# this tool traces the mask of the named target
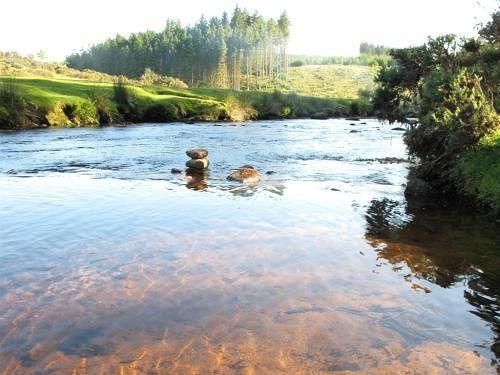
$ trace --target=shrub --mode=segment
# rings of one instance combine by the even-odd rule
[[[13,129],[17,128],[30,127],[41,123],[42,116],[41,114],[41,110],[26,100],[22,95],[20,90],[12,80],[4,81],[0,86],[0,127]]]
[[[113,99],[116,103],[118,112],[122,115],[125,121],[134,121],[138,120],[139,116],[138,112],[135,98],[132,92],[129,88],[125,83],[124,79],[121,77],[113,84]]]
[[[109,97],[101,93],[94,93],[91,95],[91,99],[96,109],[99,123],[103,125],[114,123],[120,120],[120,115],[117,109],[115,104],[109,99]]]
[[[96,108],[95,103],[89,100],[85,100],[74,104],[65,104],[62,109],[67,118],[71,121],[72,125],[79,127],[80,126],[98,126],[100,123],[98,113]]]
[[[189,87],[186,83],[179,79],[167,76],[163,76],[158,74],[151,69],[150,68],[146,68],[143,74],[139,79],[141,83],[149,85],[153,84],[156,85],[160,85],[169,87],[174,88],[186,89]]]
[[[72,127],[75,125],[71,121],[67,116],[64,110],[65,106],[61,103],[56,103],[53,107],[48,110],[46,116],[45,116],[47,121],[50,126]]]
[[[163,104],[154,104],[150,106],[144,111],[143,116],[144,121],[157,122],[165,122],[177,120],[180,118],[179,113],[179,108],[175,105],[170,103],[165,105]]]
[[[226,96],[224,101],[226,114],[229,119],[233,121],[244,121],[251,120],[257,118],[258,114],[257,110],[255,109],[246,96],[237,97],[235,94]]]
[[[291,68],[292,67],[300,67],[304,66],[304,62],[301,60],[295,60],[290,63]]]

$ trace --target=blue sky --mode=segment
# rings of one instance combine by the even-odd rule
[[[219,0],[95,0],[79,1],[57,0],[4,0],[2,4],[2,21],[0,25],[0,51],[12,50],[25,54],[44,49],[52,60],[62,60],[68,54],[115,35],[147,30],[161,30],[167,18],[178,19],[184,24],[191,24],[203,14],[208,17],[219,15],[224,11],[230,12],[236,4],[251,11],[256,10],[267,17],[278,17],[283,10],[287,11],[292,23],[289,52],[297,54],[339,55],[356,55],[360,41],[397,47],[421,44],[429,37],[446,33],[471,34],[478,23],[487,19],[489,13],[499,4],[497,0],[399,0],[318,0],[296,1],[248,0],[229,1]]]

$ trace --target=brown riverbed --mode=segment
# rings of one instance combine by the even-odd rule
[[[500,248],[497,223],[454,208],[433,208],[406,202],[402,194],[408,165],[400,134],[374,121],[353,126],[343,120],[301,121],[258,122],[242,127],[180,124],[101,129],[76,129],[0,134],[0,222],[0,374],[348,374],[497,373]],[[185,149],[198,146],[210,149],[211,171],[196,186],[169,171],[185,162]],[[247,163],[276,174],[265,175],[259,186],[244,186],[224,180],[229,170]],[[361,133],[349,133],[355,126]]]

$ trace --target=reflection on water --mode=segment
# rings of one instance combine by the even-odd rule
[[[465,285],[463,295],[472,308],[471,313],[481,317],[492,329],[494,338],[484,343],[485,347],[489,346],[496,357],[500,358],[500,252],[500,238],[498,234],[498,224],[489,218],[473,217],[464,210],[437,210],[419,206],[413,207],[397,201],[384,198],[371,201],[366,213],[367,228],[366,239],[375,249],[378,255],[378,259],[387,261],[392,269],[401,275],[406,282],[411,283],[413,288],[431,292],[431,290],[418,284],[419,280],[424,280],[444,288],[453,288],[459,285]]]
[[[373,120],[358,126],[362,132],[351,134],[348,121],[322,121],[256,122],[243,127],[170,125],[99,129],[75,129],[1,134],[0,143],[0,374],[178,374],[357,373],[371,374],[432,373],[494,373],[498,347],[499,255],[498,224],[461,213],[415,209],[405,202],[402,192],[407,166],[401,137]],[[212,166],[204,175],[170,175],[169,170],[184,163],[185,149],[204,146],[210,150]],[[224,179],[232,168],[251,163],[262,171],[274,170],[256,186],[239,185]]]

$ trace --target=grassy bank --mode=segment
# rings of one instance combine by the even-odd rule
[[[460,158],[455,168],[454,173],[457,179],[457,184],[465,194],[471,196],[477,201],[499,213],[500,213],[500,130],[497,130],[494,134],[483,137],[477,146],[472,149],[466,151]]]
[[[365,107],[357,99],[331,99],[301,96],[276,92],[246,92],[223,89],[175,89],[162,86],[133,84],[116,84],[75,79],[32,77],[12,77],[2,76],[0,80],[0,123],[3,128],[28,127],[42,125],[71,127],[76,126],[96,126],[124,122],[164,122],[180,120],[207,121],[225,120],[240,121],[251,119],[313,117],[331,117],[363,114]]]

